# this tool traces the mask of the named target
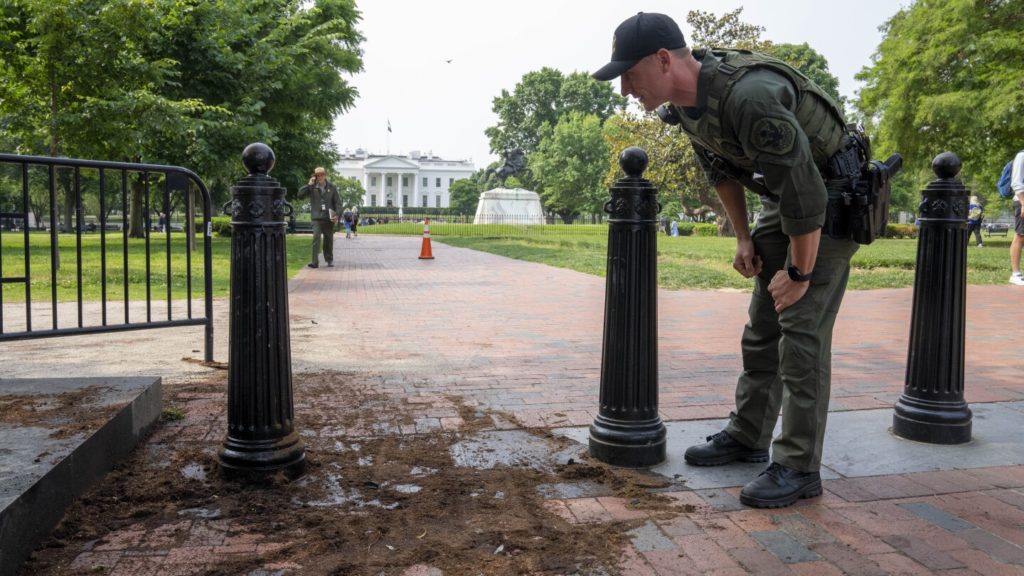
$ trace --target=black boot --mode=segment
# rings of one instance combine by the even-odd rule
[[[759,450],[748,447],[733,439],[727,432],[723,431],[707,437],[708,443],[689,447],[684,454],[685,461],[691,464],[701,466],[714,466],[726,464],[734,461],[753,462],[767,462],[769,453],[766,449]]]
[[[800,472],[777,463],[773,462],[757,478],[745,485],[740,494],[740,501],[746,505],[759,508],[778,508],[791,505],[800,499],[820,496],[823,491],[819,472]]]

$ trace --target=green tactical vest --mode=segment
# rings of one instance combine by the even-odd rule
[[[700,120],[694,121],[685,114],[681,114],[689,131],[704,136],[700,140],[711,139],[709,148],[714,152],[728,151],[736,147],[724,135],[721,118],[721,105],[729,96],[733,85],[748,72],[760,68],[766,68],[778,73],[789,80],[796,91],[797,99],[796,118],[803,131],[807,135],[815,164],[824,168],[828,159],[841,148],[846,132],[846,125],[842,114],[830,96],[804,75],[784,62],[764,55],[744,50],[697,49],[693,51],[694,57],[705,65],[717,65],[708,86],[706,110]],[[715,58],[705,59],[709,52]]]

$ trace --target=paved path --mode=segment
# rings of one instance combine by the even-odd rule
[[[601,357],[605,283],[603,278],[433,243],[435,260],[418,261],[421,239],[362,236],[354,240],[339,239],[339,267],[304,271],[291,284],[292,343],[296,369],[328,368],[386,373],[389,386],[406,394],[449,392],[473,399],[488,407],[513,412],[524,424],[554,426],[590,424],[595,414]],[[664,291],[659,292],[659,362],[660,408],[664,420],[725,417],[730,411],[739,366],[739,338],[745,321],[749,294],[735,291]],[[912,295],[911,289],[849,292],[839,317],[834,345],[832,411],[891,407],[904,387]],[[1024,292],[1015,286],[969,286],[968,305],[966,398],[971,403],[1024,399],[1024,378],[1020,378],[1019,319]]]
[[[334,370],[372,375],[381,392],[426,406],[423,416],[401,434],[460,426],[458,411],[442,399],[453,396],[511,417],[510,426],[566,428],[589,425],[595,415],[601,355],[604,279],[433,243],[434,261],[419,261],[420,238],[364,236],[336,241],[337,267],[302,270],[290,284],[291,340],[295,372]],[[745,509],[737,503],[738,481],[670,494],[693,511],[669,520],[632,509],[619,498],[591,496],[553,498],[549,507],[572,523],[647,520],[633,532],[623,568],[627,574],[1024,574],[1024,466],[1009,460],[963,466],[952,464],[901,472],[844,475],[825,481],[826,495],[779,512]],[[660,409],[670,427],[670,459],[677,460],[686,443],[677,431],[684,428],[692,435],[728,415],[739,365],[738,340],[745,318],[748,294],[737,292],[660,291],[659,296]],[[832,412],[834,425],[862,415],[883,422],[903,388],[912,291],[900,289],[848,293],[838,320],[834,344]],[[104,337],[107,346],[96,346],[96,339],[78,337],[8,344],[2,351],[7,376],[39,376],[72,370],[79,375],[162,375],[168,384],[190,381],[207,369],[181,357],[201,358],[201,329],[168,329]],[[980,415],[1000,413],[1012,423],[1001,430],[986,428],[985,418],[976,418],[975,427],[989,441],[1019,434],[1024,417],[1020,314],[1024,291],[1010,286],[969,286],[966,397]],[[226,302],[217,302],[217,361],[227,359]],[[874,450],[854,439],[826,444],[826,452]],[[223,417],[214,415],[217,422],[195,436],[216,443],[223,435]],[[151,441],[172,441],[170,427]],[[209,414],[223,410],[216,398]],[[131,549],[117,554],[127,564]]]

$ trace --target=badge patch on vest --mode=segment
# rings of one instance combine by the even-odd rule
[[[751,133],[751,144],[757,150],[776,155],[784,155],[791,151],[794,145],[796,137],[796,129],[790,120],[784,119],[767,117],[759,120],[754,124]]]

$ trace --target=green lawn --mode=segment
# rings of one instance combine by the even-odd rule
[[[658,237],[658,285],[670,289],[750,288],[751,281],[742,277],[731,268],[736,242],[731,238],[686,236],[673,238],[662,235]],[[533,236],[521,238],[485,239],[470,237],[443,236],[438,240],[450,245],[470,248],[519,259],[562,267],[601,276],[605,274],[607,252],[605,236],[580,236],[562,237]],[[852,261],[853,268],[849,285],[851,289],[892,288],[913,286],[918,241],[906,239],[880,239],[867,246],[862,246]],[[1009,276],[1009,245],[1011,236],[985,238],[985,248],[978,248],[972,245],[968,249],[968,284],[1003,284]]]
[[[430,225],[434,241],[601,276],[605,275],[607,227],[602,225],[556,226],[512,226]],[[667,289],[749,288],[751,281],[738,275],[731,267],[735,244],[732,238],[686,236],[674,238],[658,236],[658,284]],[[917,240],[882,239],[861,248],[854,258],[850,289],[865,289],[913,286]],[[972,284],[1003,284],[1009,275],[1008,254],[1010,236],[985,238],[986,248],[968,247],[968,282]],[[50,237],[48,233],[32,232],[30,255],[33,301],[48,300],[51,292]],[[82,235],[82,299],[88,301],[101,299],[101,261],[100,234]],[[75,301],[78,289],[75,235],[63,234],[59,236],[60,267],[57,274],[58,301]],[[123,240],[119,233],[107,233],[107,299],[124,299]],[[132,239],[128,241],[128,279],[130,300],[145,300],[145,240]],[[3,232],[0,236],[0,271],[5,278],[25,275],[21,233]],[[167,291],[166,235],[156,233],[151,237],[150,254],[153,299],[165,299]],[[230,238],[213,237],[213,296],[220,297],[228,295]],[[181,233],[171,233],[171,299],[185,299],[185,236]],[[288,236],[288,273],[290,278],[307,262],[310,235]],[[409,223],[360,227],[360,234],[422,234],[422,224]],[[203,294],[202,238],[198,250],[192,257],[194,298]],[[24,283],[3,283],[2,292],[3,303],[25,302]]]
[[[50,259],[51,249],[50,234],[45,232],[32,232],[29,236],[32,298],[33,302],[49,300],[52,288]],[[102,253],[100,233],[82,234],[82,297],[84,301],[101,300]],[[77,300],[78,270],[75,235],[61,233],[58,237],[60,266],[57,272],[57,298],[60,302]],[[124,242],[120,232],[108,232],[106,249],[107,269],[107,300],[124,300]],[[127,271],[129,300],[146,300],[146,240],[129,238]],[[4,278],[25,276],[24,246],[22,232],[5,232],[0,235],[0,271]],[[152,281],[152,299],[167,298],[167,236],[161,233],[154,233],[150,238],[149,262]],[[230,264],[230,238],[215,236],[212,240],[212,274],[213,296],[219,297],[228,295]],[[171,233],[171,278],[171,300],[186,299],[186,238],[184,233]],[[288,237],[288,272],[290,277],[309,260],[309,236]],[[203,239],[197,237],[197,249],[192,256],[192,297],[201,297],[204,291],[203,256]],[[25,302],[25,283],[18,282],[2,284],[3,303]]]

